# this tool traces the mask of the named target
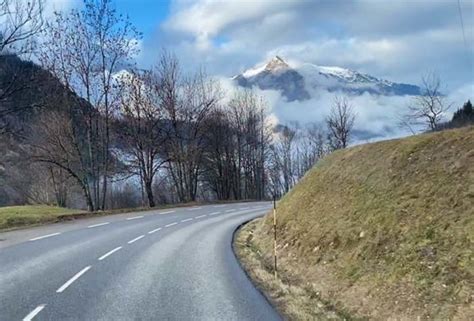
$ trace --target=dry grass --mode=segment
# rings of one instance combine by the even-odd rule
[[[474,320],[473,292],[474,284],[474,126],[355,147],[333,153],[324,159],[304,177],[302,181],[278,204],[278,221],[279,249],[281,265],[299,277],[314,285],[321,298],[354,314],[376,319],[451,319]],[[257,228],[253,245],[262,253],[272,253],[271,218],[267,217]]]
[[[254,242],[254,237],[257,226],[260,222],[260,218],[254,221],[243,226],[236,234],[234,242],[234,249],[244,268],[249,274],[257,286],[280,312],[284,316],[291,320],[352,320],[348,313],[338,308],[323,300],[314,286],[292,274],[290,270],[280,269],[277,278],[274,277],[273,256],[261,252]]]

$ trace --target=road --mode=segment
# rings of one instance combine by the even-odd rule
[[[236,260],[231,246],[233,231],[243,222],[262,215],[270,209],[270,203],[235,203],[227,204],[168,209],[98,217],[10,232],[0,233],[0,321],[27,320],[240,320],[282,320],[278,314],[249,280]]]

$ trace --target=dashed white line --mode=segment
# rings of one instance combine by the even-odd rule
[[[143,238],[145,235],[140,235],[142,236],[139,236],[129,241],[128,240],[128,244],[131,244]]]
[[[24,318],[23,317],[23,321],[29,321],[33,320],[33,319],[37,314],[43,310],[46,305],[44,304],[38,306],[33,310]]]
[[[116,252],[122,248],[121,246],[118,247],[108,252],[102,256],[97,259],[100,261],[104,259],[112,254]]]
[[[202,218],[207,216],[207,214],[203,215],[197,216],[194,218],[197,219]]]
[[[222,212],[212,212],[214,213],[210,213],[209,216],[217,215],[221,213]]]
[[[165,214],[174,213],[175,211],[176,210],[172,210],[170,211],[161,212],[158,214]]]
[[[148,232],[148,234],[152,234],[162,229],[161,228],[160,226],[159,228],[157,228]]]
[[[109,222],[103,222],[105,223],[100,223],[88,226],[87,228],[92,228],[101,226],[109,224]]]
[[[226,212],[231,212],[236,210],[234,209],[230,209],[228,210],[224,211]]]
[[[193,218],[190,218],[186,219],[180,221],[184,223],[185,222],[187,222],[193,220]]]
[[[34,241],[50,237],[62,234],[60,233],[54,233],[46,235],[33,238],[28,241]]]
[[[164,226],[166,227],[170,227],[175,225],[179,223],[175,222],[173,223],[171,223]]]
[[[202,207],[195,207],[191,208],[189,208],[186,210],[190,211],[202,209]]]
[[[60,293],[62,292],[74,282],[91,268],[91,266],[88,266],[86,267],[75,275],[58,289],[58,290],[55,292]]]
[[[125,219],[127,220],[131,220],[143,218],[145,216],[134,216],[136,217],[132,217]]]

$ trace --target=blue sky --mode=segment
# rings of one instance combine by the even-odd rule
[[[117,10],[122,13],[127,13],[134,24],[147,38],[152,36],[155,33],[161,22],[165,20],[169,13],[170,7],[170,1],[166,0],[116,0],[115,2]]]

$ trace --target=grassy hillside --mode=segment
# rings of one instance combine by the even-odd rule
[[[289,279],[292,286],[300,285],[325,302],[332,302],[334,307],[352,314],[377,319],[398,318],[421,319],[474,319],[473,301],[474,279],[474,127],[465,128],[358,146],[333,153],[322,160],[278,204],[278,249],[283,277]],[[272,217],[268,216],[263,220],[244,229],[247,238],[241,241],[246,250],[258,253],[267,268],[272,248]],[[284,303],[283,309],[291,315]],[[263,278],[256,282],[267,282]]]

